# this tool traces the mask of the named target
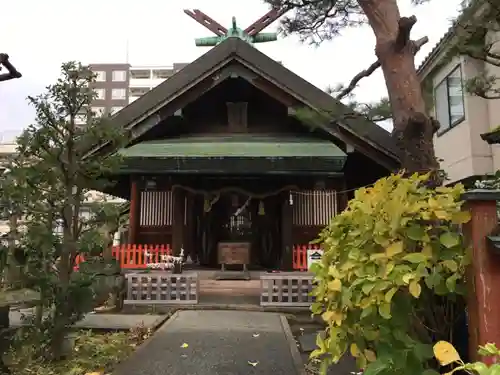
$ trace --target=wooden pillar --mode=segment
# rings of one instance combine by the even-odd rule
[[[140,222],[140,206],[141,204],[140,199],[140,195],[138,183],[132,176],[131,181],[130,208],[129,213],[129,223],[128,244],[135,244],[138,239],[139,230]]]
[[[472,263],[467,273],[468,291],[468,310],[469,348],[470,361],[474,361],[479,359],[477,354],[478,346],[488,343],[493,343],[500,347],[500,256],[492,252],[486,236],[492,235],[498,225],[496,200],[500,200],[500,191],[472,190],[464,194],[463,198],[466,202],[466,207],[471,213],[471,221],[464,225],[464,234],[472,252]]]
[[[195,203],[194,205],[195,196],[194,194],[187,192],[186,197],[186,224],[183,235],[184,237],[184,247],[186,255],[190,254],[192,259],[194,257],[193,251],[194,247],[195,227],[195,220],[194,211]]]
[[[173,207],[172,240],[172,246],[173,254],[177,257],[180,253],[181,249],[184,245],[184,237],[185,215],[185,191],[179,188],[174,188],[172,193],[173,195]]]
[[[341,186],[342,193],[338,194],[337,195],[337,205],[338,203],[337,210],[337,214],[339,214],[346,209],[349,201],[348,190],[347,184],[345,179],[343,179]]]
[[[281,225],[282,241],[282,270],[287,271],[293,271],[293,235],[292,207],[290,204],[290,200],[288,191],[282,195]]]

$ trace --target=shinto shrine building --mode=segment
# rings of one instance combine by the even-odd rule
[[[205,266],[217,266],[218,250],[223,243],[247,243],[250,250],[249,266],[259,269],[292,269],[292,246],[313,240],[330,219],[345,207],[353,189],[370,184],[398,167],[399,163],[390,133],[361,116],[353,115],[349,108],[258,50],[250,43],[257,40],[258,32],[243,32],[234,25],[234,29],[216,37],[215,46],[160,85],[119,111],[113,118],[115,124],[131,134],[131,143],[119,151],[125,160],[116,178],[120,181],[109,193],[130,200],[129,244],[169,244],[177,254],[181,249]],[[305,110],[319,115],[313,124],[299,114]]]

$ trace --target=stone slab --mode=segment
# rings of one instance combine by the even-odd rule
[[[138,326],[143,325],[147,328],[155,328],[164,322],[167,318],[167,316],[158,315],[126,314],[87,314],[84,318],[75,324],[75,328],[84,329],[121,330],[128,330]],[[21,318],[22,311],[12,311],[10,314],[10,325],[15,328],[24,325]],[[29,311],[24,311],[25,313]]]
[[[298,343],[299,341],[301,351],[308,353],[311,352],[317,348],[316,342],[317,332],[312,332],[314,333],[307,333],[302,335],[298,337]]]
[[[220,271],[216,272],[215,277],[216,280],[250,280],[251,276],[249,272],[247,271],[229,271],[225,270],[227,271]]]
[[[285,334],[280,315],[274,313],[212,310],[210,311],[178,311],[142,346],[128,359],[116,368],[112,375],[243,375],[247,374],[278,375],[299,375],[290,347],[290,343]],[[249,362],[257,365],[253,366]]]

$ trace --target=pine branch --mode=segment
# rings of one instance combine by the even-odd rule
[[[8,72],[9,73],[0,74],[0,82],[22,77],[21,73],[17,71],[15,67],[10,63],[8,54],[2,53],[0,53],[0,71],[2,66],[6,68]]]

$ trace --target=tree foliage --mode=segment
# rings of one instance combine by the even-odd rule
[[[101,155],[91,152],[91,146],[107,141],[118,145],[124,137],[114,128],[108,118],[102,118],[92,111],[91,104],[94,97],[92,86],[94,75],[89,69],[76,62],[62,64],[60,78],[41,95],[28,98],[36,111],[36,122],[28,127],[17,140],[17,153],[9,167],[9,180],[13,184],[4,186],[2,199],[10,201],[10,214],[15,213],[18,221],[22,221],[23,230],[17,234],[18,243],[25,257],[24,280],[41,293],[41,301],[33,318],[40,339],[45,337],[47,344],[44,354],[56,359],[61,357],[65,336],[70,326],[90,308],[93,299],[92,278],[87,275],[74,272],[77,255],[96,252],[96,247],[103,250],[104,241],[100,240],[102,225],[114,220],[115,213],[102,208],[99,215],[93,215],[89,218],[82,217],[81,212],[87,201],[86,197],[91,189],[103,190],[109,183],[106,176],[118,166],[120,159],[114,155]]]
[[[302,41],[317,45],[326,40],[331,40],[335,37],[339,36],[344,28],[363,25],[369,23],[360,4],[363,0],[267,0],[265,1],[274,7],[295,10],[295,13],[291,16],[285,16],[281,24],[284,35],[297,34]],[[416,5],[424,3],[429,0],[410,0]]]
[[[486,99],[500,99],[500,93],[499,79],[497,70],[500,66],[500,0],[484,0],[482,1],[463,1],[463,12],[454,25],[454,29],[455,39],[449,52],[449,56],[460,55],[465,55],[477,61],[484,63],[485,67],[480,72],[477,76],[467,79],[465,87],[468,92]]]
[[[273,6],[295,11],[293,16],[285,16],[281,23],[281,30],[284,35],[294,34],[299,36],[300,40],[314,45],[318,45],[341,35],[343,28],[356,27],[367,24],[367,19],[360,6],[358,0],[333,0],[329,1],[315,0],[265,0]],[[354,99],[353,93],[362,79],[367,77],[381,67],[380,62],[377,60],[360,72],[348,82],[342,83],[327,87],[327,92],[353,109],[353,114],[364,116],[370,120],[376,122],[385,121],[392,117],[389,98],[382,98],[379,102],[362,103]],[[423,38],[416,42],[417,51],[427,42],[428,38]],[[411,0],[415,4],[422,4],[428,0]]]
[[[368,375],[411,374],[420,375],[431,369],[432,345],[435,341],[451,339],[456,317],[454,310],[464,291],[464,274],[468,259],[459,226],[470,219],[470,213],[462,211],[460,197],[464,189],[461,185],[431,189],[425,186],[428,175],[415,175],[407,179],[397,174],[380,180],[372,187],[359,189],[345,211],[331,220],[331,224],[320,234],[319,242],[325,251],[321,262],[313,266],[318,284],[313,292],[317,299],[312,308],[313,313],[320,315],[327,324],[325,335],[318,335],[318,349],[311,355],[323,359],[323,370],[332,362],[338,361],[348,349]]]
[[[433,349],[435,357],[439,362],[441,366],[445,366],[454,365],[454,368],[445,374],[453,375],[456,372],[464,372],[469,374],[484,375],[496,374],[500,372],[500,364],[496,362],[500,359],[500,351],[493,342],[479,347],[478,353],[480,356],[489,358],[494,363],[489,366],[483,362],[466,363],[461,359],[459,354],[451,344],[445,341],[440,341],[434,345]]]
[[[432,137],[439,127],[439,123],[428,115],[420,81],[416,72],[414,56],[428,40],[427,36],[416,40],[411,40],[411,31],[417,20],[415,16],[406,17],[401,16],[397,0],[388,1],[366,0],[264,0],[273,7],[290,13],[282,19],[281,26],[283,34],[297,34],[302,41],[318,44],[340,35],[344,28],[368,24],[374,33],[376,41],[375,50],[376,59],[364,70],[360,72],[347,84],[338,85],[333,91],[336,99],[345,101],[353,110],[348,116],[363,115],[374,121],[387,119],[390,113],[393,121],[392,135],[399,152],[402,166],[408,173],[433,171],[433,178],[428,182],[438,185],[443,181],[439,173],[439,164],[435,156]],[[351,100],[350,96],[361,80],[370,75],[380,67],[383,72],[389,96],[380,103],[364,105]],[[343,114],[331,114],[334,121]],[[413,4],[421,4],[425,0],[413,0]]]

